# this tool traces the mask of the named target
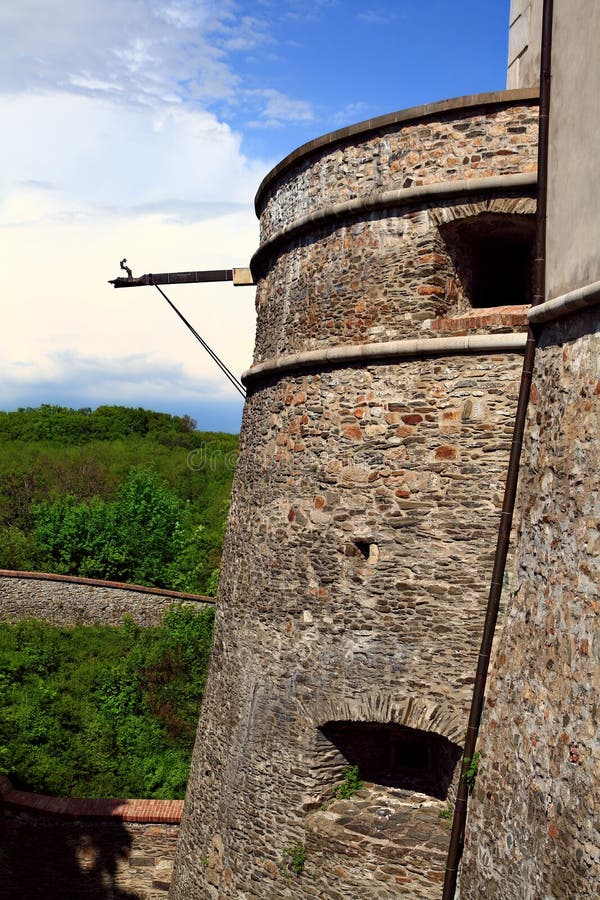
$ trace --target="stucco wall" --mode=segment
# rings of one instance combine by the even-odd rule
[[[510,12],[507,80],[507,88],[512,89],[532,86],[538,84],[540,75],[541,37],[541,31],[543,0],[511,0]]]
[[[558,0],[555,4],[553,38],[549,165],[546,298],[550,299],[577,288],[600,281],[600,217],[598,213],[598,185],[600,181],[600,57],[598,50],[600,35],[600,4],[595,0]]]
[[[120,624],[124,615],[130,615],[138,625],[145,626],[159,624],[169,606],[175,603],[185,603],[199,610],[215,604],[212,598],[172,591],[82,578],[41,573],[29,573],[0,570],[0,619],[15,621],[26,618],[36,618],[57,625],[86,624]]]

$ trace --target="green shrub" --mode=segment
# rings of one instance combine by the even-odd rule
[[[472,758],[466,756],[463,760],[464,776],[463,776],[467,785],[469,794],[473,791],[478,772],[481,756],[480,752],[476,752]]]
[[[337,799],[350,799],[355,793],[363,788],[365,782],[361,779],[358,766],[354,765],[346,768],[342,771],[343,780],[333,788],[333,796]]]
[[[88,797],[139,797],[180,798],[184,796],[197,721],[206,680],[214,610],[199,612],[175,605],[169,609],[161,626],[140,629],[129,619],[120,626],[78,626],[59,629],[37,621],[14,623],[0,622],[0,688],[3,700],[0,710],[0,772],[9,775],[16,786],[42,793]]]
[[[280,871],[287,879],[292,873],[298,877],[303,873],[307,856],[307,852],[305,846],[300,840],[294,844],[286,847],[281,850],[281,858],[278,865]]]

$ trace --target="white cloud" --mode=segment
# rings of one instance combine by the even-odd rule
[[[157,111],[140,107],[127,107],[107,99],[56,92],[52,94],[0,97],[0,109],[4,125],[3,167],[0,171],[0,214],[4,225],[43,219],[94,217],[109,210],[123,212],[148,208],[176,217],[181,209],[186,220],[195,208],[203,217],[210,212],[209,204],[250,204],[255,189],[268,164],[246,159],[240,150],[240,137],[210,113],[179,107],[162,107]],[[53,187],[51,196],[46,186],[35,186],[41,182]]]
[[[394,8],[390,5],[380,6],[367,8],[363,8],[357,15],[357,20],[365,24],[379,26],[388,26],[400,19],[407,19],[406,9],[402,10]]]
[[[0,28],[4,37],[0,68],[0,113],[3,125],[3,164],[0,168],[0,226],[4,258],[0,352],[0,408],[18,401],[18,395],[53,401],[52,390],[89,398],[88,402],[131,401],[132,391],[176,400],[177,395],[232,399],[233,390],[159,296],[149,289],[113,290],[106,280],[119,274],[118,261],[126,256],[135,273],[246,266],[259,240],[252,202],[254,192],[273,160],[248,159],[241,150],[241,136],[217,115],[218,106],[245,111],[263,125],[312,121],[311,105],[267,87],[252,90],[243,84],[234,63],[237,54],[268,46],[272,39],[270,18],[261,16],[260,7],[244,16],[236,0],[73,0],[24,0],[0,5]],[[254,335],[254,290],[221,285],[174,287],[172,298],[237,375],[249,365]]]
[[[238,31],[232,0],[220,0],[219,4],[203,0],[192,3],[164,3],[159,0],[103,0],[102,4],[89,0],[22,0],[19,4],[4,4],[0,10],[0,28],[6,37],[0,64],[0,83],[4,89],[12,92],[36,88],[53,89],[70,87],[84,91],[113,91],[116,84],[126,102],[146,103],[167,102],[170,95],[179,96],[186,94],[202,99],[202,84],[219,84],[220,93],[229,93],[236,81],[234,73],[222,61],[223,52],[217,35],[233,36]]]
[[[332,125],[339,128],[356,123],[368,117],[371,108],[369,104],[363,101],[355,101],[347,105],[332,116],[330,120]]]
[[[262,89],[245,92],[250,96],[262,100],[261,118],[252,120],[247,124],[251,127],[278,127],[284,124],[295,124],[314,121],[314,114],[311,104],[305,101],[294,99],[274,89]]]
[[[44,95],[0,96],[0,108],[5,127],[4,165],[0,171],[0,219],[4,259],[0,353],[0,407],[72,397],[78,405],[119,402],[171,408],[185,400],[236,402],[236,394],[156,291],[149,289],[113,290],[106,281],[119,274],[118,261],[125,256],[136,273],[245,266],[256,247],[259,236],[251,200],[268,164],[247,160],[240,150],[240,138],[210,113],[178,107],[127,107],[108,98],[54,92]],[[169,292],[191,322],[237,374],[249,365],[254,335],[254,290],[217,285],[173,287]]]
[[[284,14],[287,19],[293,22],[297,23],[316,22],[321,15],[325,11],[340,5],[340,0],[286,0]]]
[[[233,400],[237,395],[156,290],[149,288],[113,289],[106,281],[120,274],[118,262],[124,255],[137,273],[162,270],[173,271],[191,268],[220,268],[246,264],[256,242],[254,217],[250,210],[221,216],[183,228],[150,216],[118,220],[108,217],[74,227],[39,222],[25,230],[6,230],[2,242],[10,265],[4,283],[2,305],[3,327],[0,333],[1,409],[35,393],[48,402],[70,390],[87,406],[100,402],[135,402],[134,396],[156,396],[158,402],[179,402],[184,398]],[[238,375],[250,364],[254,332],[254,290],[225,284],[174,286],[166,292],[205,339]]]

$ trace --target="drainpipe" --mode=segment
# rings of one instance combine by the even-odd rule
[[[509,462],[492,576],[487,607],[461,767],[461,773],[455,805],[451,837],[447,860],[442,900],[454,900],[459,866],[463,850],[468,797],[468,787],[465,777],[470,761],[474,757],[484,700],[484,696],[510,538],[518,479],[520,459],[536,349],[536,338],[531,325],[528,332]],[[538,182],[534,271],[534,287],[532,305],[538,305],[545,300],[545,262],[548,158],[553,0],[544,0],[542,30],[538,156]]]

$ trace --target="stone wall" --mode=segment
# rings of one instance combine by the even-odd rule
[[[537,98],[534,92],[507,93],[462,99],[406,111],[400,124],[395,116],[385,116],[353,128],[347,138],[344,131],[334,133],[313,149],[311,145],[298,159],[299,151],[295,152],[293,166],[281,168],[285,162],[263,181],[256,200],[263,243],[303,216],[315,213],[324,207],[387,191],[446,182],[535,171],[537,144]]]
[[[344,145],[344,187],[340,182],[339,140],[293,154],[264,181],[257,203],[263,211],[263,242],[256,257],[258,325],[254,367],[246,375],[248,386],[224,557],[211,667],[192,766],[171,895],[173,899],[224,898],[439,896],[449,829],[440,814],[453,793],[489,579],[524,339],[523,331],[523,308],[473,310],[467,283],[444,234],[444,226],[508,215],[522,222],[533,213],[534,101],[518,96],[470,103],[474,126],[464,104],[423,112],[423,123],[401,117],[383,134],[359,130]],[[432,181],[461,180],[459,193],[405,195],[380,209],[356,206],[302,232],[285,230],[312,204],[317,210],[363,182],[366,196],[381,173],[406,178],[401,157],[416,154],[417,127],[429,128],[433,143],[407,165],[422,167]],[[371,776],[360,796],[331,804],[333,787],[345,765],[362,758]],[[300,842],[308,852],[302,876],[286,872],[285,851]],[[512,170],[492,182],[463,183],[486,152],[486,171]],[[461,142],[461,158],[452,164],[442,137]],[[394,145],[399,165],[381,161],[382,148]],[[305,357],[294,369],[294,352]]]
[[[11,621],[27,618],[36,618],[57,625],[88,624],[121,624],[124,615],[129,615],[140,627],[159,624],[169,606],[175,603],[184,603],[200,610],[215,603],[210,597],[154,588],[68,576],[0,570],[0,619]]]
[[[469,812],[462,882],[463,898],[511,899],[600,897],[600,743],[598,735],[598,695],[600,688],[600,649],[597,624],[600,597],[598,473],[600,469],[600,287],[597,147],[600,116],[597,87],[600,74],[597,48],[600,8],[594,0],[555,2],[553,15],[545,301],[528,312],[539,341],[524,445],[531,459],[521,474],[520,501],[522,527],[518,542],[515,590],[497,645],[480,737],[481,766]]]
[[[0,778],[0,895],[6,900],[157,900],[166,897],[170,882],[175,848],[179,833],[182,801],[140,800],[82,800],[50,797],[14,790],[7,778]]]
[[[0,778],[0,894],[4,900],[93,900],[158,900],[167,896],[183,803],[179,801],[147,800],[83,800],[51,797],[14,790],[7,778]],[[15,621],[25,618],[36,618],[58,625],[87,624],[118,624],[129,614],[141,627],[159,624],[170,604],[181,602],[200,610],[215,603],[211,598],[159,589],[72,577],[1,570],[0,575],[0,619]]]
[[[486,215],[531,216],[535,210],[535,200],[509,195],[482,199],[473,196],[470,203],[444,202],[408,210],[390,209],[361,221],[318,229],[282,249],[258,285],[256,301],[260,322],[255,348],[255,363],[286,353],[359,342],[375,343],[415,337],[434,337],[447,332],[456,333],[447,320],[473,313],[449,243],[441,226]],[[500,324],[487,321],[477,327],[472,321],[461,323],[463,333],[493,333],[512,330],[519,324],[523,330],[526,321],[523,315],[520,321]],[[505,297],[504,304],[511,304],[513,298]]]
[[[492,669],[479,745],[482,762],[470,806],[461,893],[464,900],[553,897],[557,899],[600,896],[600,841],[596,814],[600,805],[600,754],[597,701],[600,677],[597,617],[600,606],[600,554],[598,497],[600,398],[600,315],[596,309],[547,324],[542,332],[535,366],[532,397],[526,433],[531,462],[521,476],[520,503],[523,529],[519,537],[515,589]]]

